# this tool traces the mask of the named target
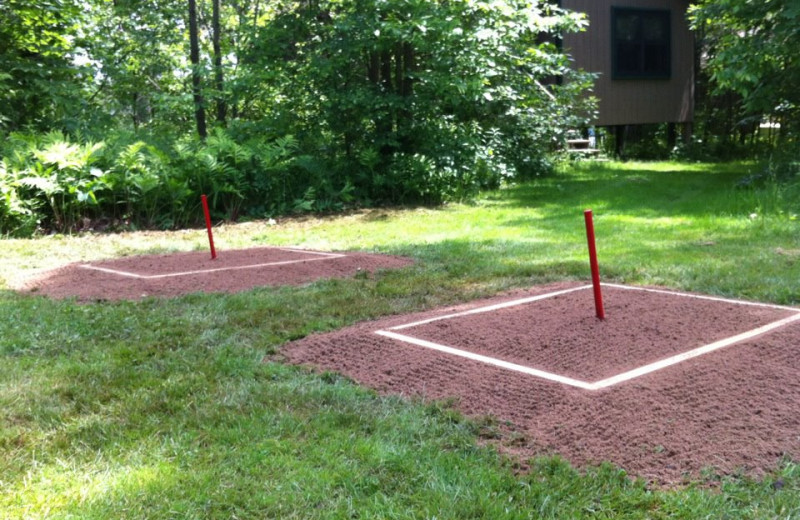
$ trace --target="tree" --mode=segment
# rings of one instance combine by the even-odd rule
[[[12,131],[24,128],[46,131],[54,127],[68,127],[79,114],[82,103],[84,80],[83,69],[74,62],[75,42],[78,38],[82,12],[78,4],[71,0],[6,0],[0,3],[0,130]]]
[[[224,72],[222,60],[221,39],[220,6],[220,0],[212,0],[212,28],[213,50],[216,97],[216,117],[218,122],[224,126],[226,123],[226,117],[227,109],[224,97]]]
[[[197,133],[204,140],[207,136],[204,103],[201,86],[201,77],[202,77],[199,53],[199,43],[196,0],[188,0],[189,18],[190,57],[192,68],[192,89],[196,123]]]
[[[746,115],[763,115],[780,120],[784,136],[800,130],[800,90],[797,86],[800,82],[800,3],[795,0],[771,0],[760,2],[753,2],[749,0],[702,0],[690,9],[690,16],[695,29],[702,32],[707,39],[708,67],[718,91],[732,91],[741,96]]]
[[[31,229],[39,222],[69,231],[85,218],[103,217],[146,225],[179,225],[191,218],[188,201],[201,192],[213,193],[212,211],[234,218],[239,214],[262,215],[292,211],[334,210],[352,203],[438,202],[469,197],[480,189],[547,171],[548,153],[562,142],[566,129],[586,121],[579,115],[588,76],[575,72],[553,41],[563,31],[580,30],[586,20],[555,6],[553,0],[121,0],[0,0],[0,161],[0,192],[14,224],[5,229]],[[100,143],[91,165],[54,174],[55,165],[38,152],[75,150]],[[206,121],[206,99],[215,110],[213,121]],[[43,204],[16,204],[26,196]]]
[[[324,169],[338,174],[340,183],[351,182],[373,200],[435,198],[450,190],[449,196],[458,197],[480,187],[495,185],[501,178],[540,172],[542,157],[559,142],[566,127],[579,122],[572,119],[587,79],[571,69],[565,56],[542,36],[580,29],[584,19],[541,1],[505,0],[478,1],[410,0],[283,1],[241,61],[250,70],[270,70],[272,90],[260,91],[278,102],[262,99],[272,122],[283,122],[292,134],[304,136],[308,151],[324,160]],[[541,85],[556,76],[567,78],[561,84]]]
[[[91,1],[84,5],[93,11],[82,29],[86,36],[81,44],[95,65],[96,83],[90,96],[104,118],[103,124],[88,128],[89,132],[132,128],[137,133],[141,131],[171,134],[188,130],[192,120],[193,108],[186,98],[190,74],[186,36],[186,2],[182,0],[117,0],[113,2]]]

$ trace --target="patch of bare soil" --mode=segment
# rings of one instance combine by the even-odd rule
[[[609,461],[656,484],[670,485],[701,477],[705,470],[725,474],[741,472],[756,476],[775,468],[784,457],[800,458],[800,321],[604,389],[587,390],[452,355],[374,333],[489,305],[575,287],[569,284],[553,284],[456,307],[363,323],[337,332],[316,335],[285,345],[281,352],[290,362],[338,372],[381,392],[436,400],[455,399],[457,408],[471,417],[493,416],[500,424],[509,423],[515,434],[497,441],[501,449],[523,457],[557,453],[579,466]],[[592,290],[580,290],[498,310],[466,314],[394,329],[402,335],[592,383],[798,314],[792,309],[748,305],[660,293],[605,287],[606,321],[594,317]]]
[[[377,270],[399,268],[412,264],[411,259],[393,256],[359,253],[327,253],[286,248],[264,247],[219,252],[217,258],[212,260],[208,252],[189,252],[158,255],[143,255],[87,264],[71,264],[38,276],[28,281],[20,288],[21,292],[43,294],[53,298],[65,298],[74,297],[81,301],[126,300],[148,297],[172,297],[195,292],[208,292],[233,293],[264,286],[299,285],[320,279],[352,276],[361,271],[373,272]]]

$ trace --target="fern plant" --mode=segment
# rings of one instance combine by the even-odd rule
[[[92,217],[92,209],[98,206],[97,194],[107,188],[103,171],[92,166],[99,159],[98,151],[104,147],[103,142],[80,144],[70,143],[61,133],[52,133],[46,135],[38,145],[28,149],[26,157],[17,157],[27,163],[19,180],[20,184],[30,189],[35,197],[43,198],[50,210],[51,224],[56,231],[65,232],[75,229],[80,220]]]
[[[32,234],[38,225],[38,220],[33,207],[20,196],[19,191],[20,184],[13,171],[10,170],[6,160],[0,160],[0,235],[15,236],[28,236]]]
[[[137,141],[128,145],[114,158],[112,167],[109,172],[109,178],[114,194],[116,209],[121,209],[122,213],[121,217],[128,222],[141,224],[146,227],[152,227],[157,226],[164,213],[169,213],[169,205],[164,202],[165,197],[162,189],[165,183],[162,158],[154,147],[148,145],[142,141]]]
[[[216,206],[221,206],[226,215],[232,220],[237,220],[241,212],[242,207],[252,186],[253,152],[243,145],[236,142],[222,128],[216,128],[206,142],[207,163],[212,174],[214,183],[214,200]]]

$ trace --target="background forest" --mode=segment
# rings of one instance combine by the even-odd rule
[[[208,193],[215,219],[258,218],[301,211],[334,211],[355,205],[435,203],[468,198],[479,190],[548,172],[568,130],[583,127],[592,113],[591,75],[573,70],[557,43],[560,34],[585,28],[588,20],[543,1],[505,0],[5,0],[0,7],[0,234],[16,236],[91,228],[173,228],[196,224],[200,215],[199,194]],[[757,8],[743,0],[707,0],[691,10],[698,37],[699,102],[696,141],[668,151],[658,128],[645,129],[637,155],[692,157],[768,154],[791,143],[797,129],[800,40],[800,6],[788,0],[775,0]],[[761,122],[780,123],[780,129],[766,139],[758,131]],[[791,155],[773,163],[794,174],[797,162]]]

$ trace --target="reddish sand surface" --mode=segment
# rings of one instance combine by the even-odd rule
[[[475,312],[439,320],[435,318],[570,288],[575,284],[553,284],[456,307],[363,323],[337,332],[316,335],[285,345],[281,352],[289,362],[339,372],[379,392],[454,401],[457,408],[471,417],[492,417],[503,433],[494,442],[503,451],[522,457],[557,453],[579,466],[609,461],[656,484],[669,485],[699,478],[708,471],[723,474],[742,472],[756,476],[776,468],[785,457],[800,458],[800,320],[725,347],[600,390],[587,390],[430,349],[375,333],[388,330],[413,338],[588,382],[610,377],[800,314],[794,309],[749,305],[656,292],[604,287],[606,321],[595,318],[592,293],[589,288],[488,312]]]
[[[136,299],[148,297],[172,297],[194,292],[238,292],[262,286],[297,285],[311,282],[323,278],[351,277],[361,271],[373,272],[377,270],[399,268],[412,264],[410,259],[395,256],[345,252],[333,253],[287,248],[263,247],[237,250],[218,251],[217,258],[212,260],[207,251],[135,256],[87,264],[72,264],[45,273],[27,281],[21,288],[22,292],[42,294],[55,298],[76,298],[80,301],[94,301]]]

